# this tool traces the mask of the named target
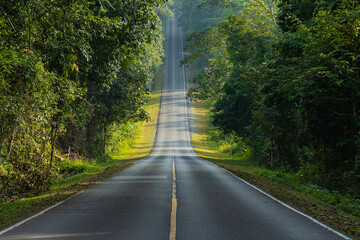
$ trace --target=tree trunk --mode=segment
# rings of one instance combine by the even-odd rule
[[[31,14],[30,10],[29,5],[27,5],[28,19],[29,20],[28,27],[28,53],[32,52],[31,51]]]
[[[54,128],[53,126],[51,137],[51,150],[50,159],[49,168],[48,175],[51,169],[53,164],[54,154],[55,146],[55,142],[57,135],[58,126],[58,122],[57,121]]]
[[[325,166],[325,170],[327,177],[329,174],[329,168],[328,164],[327,153],[326,148],[324,143],[322,143],[322,144],[323,157]]]
[[[14,135],[16,134],[16,128],[14,128],[10,138],[9,144],[7,152],[8,158],[9,158],[11,153],[14,139]]]

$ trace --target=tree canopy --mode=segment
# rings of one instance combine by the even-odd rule
[[[238,135],[250,146],[260,162],[269,167],[284,169],[296,173],[306,181],[319,184],[334,189],[360,194],[357,187],[360,181],[359,136],[360,130],[359,107],[360,85],[359,70],[360,65],[359,24],[360,5],[358,0],[341,0],[323,1],[301,0],[287,1],[248,0],[244,1],[209,1],[222,6],[235,2],[240,5],[240,10],[232,13],[219,22],[201,30],[194,35],[188,46],[193,49],[193,54],[187,58],[185,63],[190,63],[199,57],[207,56],[209,63],[197,77],[197,87],[189,90],[189,97],[199,101],[209,100],[213,103],[212,112],[212,123],[224,132]]]
[[[11,0],[0,2],[0,183],[2,196],[14,193],[47,188],[52,171],[56,151],[64,152],[70,149],[80,155],[92,158],[105,153],[106,135],[107,127],[115,122],[121,124],[146,119],[148,115],[143,108],[149,88],[151,78],[161,63],[163,52],[162,43],[163,39],[161,22],[158,11],[166,12],[166,0],[55,0]]]

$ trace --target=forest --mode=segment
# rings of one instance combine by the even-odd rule
[[[239,146],[244,145],[251,150],[253,161],[267,168],[294,174],[302,181],[360,198],[360,68],[360,2],[356,0],[220,0],[185,0],[176,2],[181,12],[180,22],[187,36],[187,56],[183,62],[187,66],[194,64],[201,69],[192,80],[196,84],[187,94],[192,101],[208,102],[211,107],[210,123],[221,135],[235,139]]]
[[[192,101],[208,102],[211,106],[211,124],[221,136],[235,139],[239,146],[245,145],[251,151],[253,159],[260,165],[294,174],[304,182],[360,197],[360,60],[360,0],[177,0],[172,7],[180,13],[180,24],[187,38],[187,55],[182,64],[195,64],[201,69],[192,81],[196,84],[187,94]],[[45,191],[60,172],[55,162],[63,157],[105,160],[109,159],[109,145],[114,142],[114,135],[131,136],[131,123],[149,119],[144,108],[153,78],[162,63],[164,38],[162,20],[170,12],[167,0],[9,0],[0,2],[0,196],[4,199],[31,191]]]
[[[0,198],[6,199],[32,191],[39,192],[46,190],[52,182],[60,173],[56,163],[64,156],[70,159],[80,158],[89,160],[106,161],[108,157],[107,147],[114,133],[129,134],[129,124],[148,119],[144,106],[154,75],[162,63],[163,51],[163,31],[161,17],[169,11],[166,0],[36,0],[8,0],[0,2]]]

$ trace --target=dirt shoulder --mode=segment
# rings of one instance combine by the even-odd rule
[[[269,180],[256,175],[244,172],[240,170],[234,169],[234,167],[223,164],[218,161],[211,161],[214,163],[225,169],[230,171],[237,176],[254,185],[268,193],[274,197],[303,212],[331,227],[347,235],[360,238],[360,219],[350,215],[311,196],[294,190],[286,186]]]

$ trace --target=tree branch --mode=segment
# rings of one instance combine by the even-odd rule
[[[271,15],[272,23],[273,21],[274,26],[276,26],[276,22],[275,17],[273,11],[272,3],[268,0],[266,0],[266,2],[268,6],[267,8],[261,0],[255,0],[253,1],[257,2],[260,6],[261,7]]]
[[[75,46],[75,44],[71,42],[71,41],[67,39],[66,34],[65,27],[66,19],[67,7],[69,6],[65,6],[65,7],[62,5],[61,4],[63,12],[63,16],[62,29],[63,37],[67,43],[71,45],[71,46]]]
[[[49,12],[48,9],[45,8],[45,11],[39,16],[32,20],[32,22],[36,22],[37,21],[44,17],[47,13],[51,13],[51,9],[52,10],[51,8]],[[4,43],[2,42],[4,42],[13,35],[7,35],[5,38],[0,41],[0,45]],[[20,28],[18,32],[24,29],[28,28],[31,23],[27,23],[29,24],[25,24],[22,28]]]
[[[134,20],[136,23],[136,0],[133,0],[133,10]]]
[[[6,17],[12,28],[15,33],[16,33],[16,30],[11,20],[7,14],[5,13],[7,12],[2,11],[3,13]]]
[[[328,110],[334,114],[340,116],[353,116],[353,114],[344,113],[340,113],[333,110],[328,107],[323,107]]]

